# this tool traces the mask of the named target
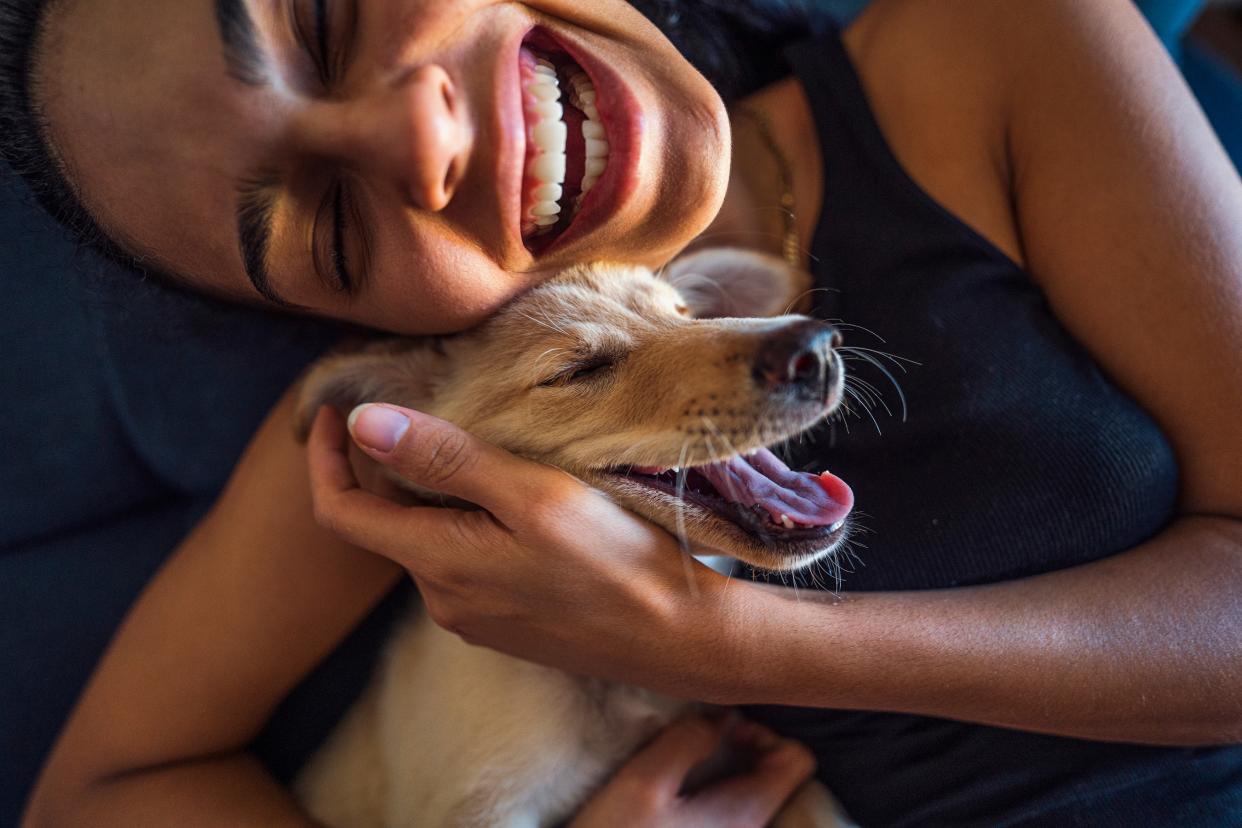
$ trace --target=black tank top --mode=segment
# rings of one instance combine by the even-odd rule
[[[887,368],[901,386],[905,407],[887,375],[860,358],[847,362],[850,372],[883,393],[873,421],[862,412],[790,449],[803,468],[829,468],[853,486],[864,534],[839,584],[844,591],[933,589],[1001,581],[1069,567],[1125,551],[1158,533],[1173,518],[1179,473],[1168,441],[1147,414],[1117,389],[1053,315],[1040,289],[1017,264],[931,198],[902,168],[880,130],[837,31],[786,53],[808,96],[824,153],[824,210],[812,244],[819,317],[846,322],[846,344],[890,353],[899,361],[861,350]],[[1169,749],[1090,742],[910,715],[763,707],[750,711],[758,720],[810,744],[818,756],[821,777],[862,825],[1242,825],[1242,748]]]

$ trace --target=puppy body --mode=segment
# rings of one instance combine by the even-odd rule
[[[707,509],[647,477],[619,474],[618,467],[719,466],[744,452],[793,436],[826,416],[839,373],[821,364],[824,400],[756,388],[754,357],[800,319],[712,319],[718,312],[736,313],[734,283],[767,300],[758,309],[775,314],[788,304],[798,277],[778,262],[737,251],[713,251],[688,257],[660,281],[643,269],[598,266],[573,271],[523,297],[475,332],[439,342],[388,342],[319,363],[304,384],[300,419],[306,424],[324,401],[346,409],[371,400],[407,405],[441,417],[512,451],[566,468],[623,504],[685,539],[697,552],[722,554],[772,569],[794,569],[827,553],[844,538],[842,527],[800,527],[786,532],[743,509],[734,511],[749,531],[728,518],[728,509]],[[690,705],[637,688],[574,676],[466,644],[419,613],[405,622],[391,640],[385,663],[365,694],[302,773],[294,788],[311,814],[328,825],[343,828],[397,828],[401,826],[549,826],[564,823],[629,755]],[[826,791],[812,783],[786,808],[778,825],[846,825]]]
[[[682,709],[684,704],[635,688],[575,677],[464,643],[423,616],[411,619],[395,634],[383,672],[302,775],[297,787],[312,815],[332,826],[512,826],[520,828],[559,824],[569,818],[611,771]]]

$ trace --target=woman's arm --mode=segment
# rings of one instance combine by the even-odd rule
[[[42,774],[24,819],[25,826],[251,826],[313,825],[289,795],[246,750],[279,701],[327,654],[404,573],[387,559],[350,547],[314,523],[303,447],[293,441],[292,406],[288,397],[273,410],[245,453],[220,501],[147,588],[123,624],[79,702]],[[814,769],[808,750],[752,724],[708,723],[691,717],[674,724],[635,757],[587,805],[574,825],[734,826],[741,828],[764,825]],[[726,741],[754,750],[758,758],[753,769],[718,782],[688,797],[679,794],[686,772]],[[623,514],[616,527],[628,532],[634,519]]]
[[[25,820],[27,825],[272,825],[305,823],[292,801],[245,751],[277,703],[337,644],[394,584],[402,572],[387,560],[351,547],[315,525],[309,496],[304,448],[293,440],[291,400],[287,397],[273,410],[247,450],[217,505],[170,559],[130,611],[68,722],[34,792]]]
[[[382,504],[356,488],[343,461],[340,424],[321,418],[312,462],[317,506],[324,521],[355,542],[401,560],[419,581],[438,621],[469,639],[552,665],[716,701],[776,703],[912,712],[1087,738],[1186,745],[1242,741],[1242,427],[1242,187],[1172,65],[1128,1],[882,0],[851,36],[877,32],[866,47],[892,53],[875,61],[924,79],[944,81],[970,100],[951,117],[983,118],[970,129],[996,142],[978,156],[997,171],[1013,237],[1060,317],[1116,380],[1155,416],[1172,441],[1184,474],[1180,516],[1168,530],[1136,549],[1091,565],[1010,583],[944,591],[856,595],[828,602],[731,582],[699,569],[689,590],[675,547],[637,529],[630,544],[600,549],[594,535],[621,518],[563,476],[484,446],[448,426],[412,412],[409,435],[393,449],[367,452],[415,480],[483,505],[491,512],[430,514]],[[440,555],[411,556],[405,536],[435,532]],[[940,163],[936,171],[949,176],[968,166]]]
[[[750,621],[738,666],[748,676],[734,697],[741,701],[914,713],[1089,739],[1189,746],[1242,742],[1242,528],[1236,520],[1187,517],[1139,548],[1093,564],[1004,584],[926,592],[850,594],[842,598],[771,591],[735,610]]]
[[[1120,385],[1153,414],[1173,443],[1182,472],[1180,517],[1166,532],[1124,555],[1081,568],[1009,584],[936,593],[857,596],[822,615],[793,605],[778,613],[807,639],[796,652],[823,656],[798,659],[806,668],[781,701],[901,710],[1093,738],[1185,744],[1242,741],[1242,482],[1242,186],[1179,75],[1131,5],[1125,1],[1013,3],[905,1],[882,4],[873,23],[908,60],[904,71],[919,74],[916,43],[931,41],[966,67],[995,66],[992,76],[971,85],[1002,127],[983,131],[1004,136],[1017,229],[1026,261],[1060,319]],[[829,624],[827,640],[813,643]]]
[[[791,683],[763,700],[905,711],[1090,738],[1190,745],[1242,740],[1242,186],[1177,72],[1129,1],[995,2],[995,0],[896,0],[877,3],[852,39],[865,45],[871,63],[886,66],[888,85],[934,103],[936,85],[956,86],[971,96],[975,133],[998,136],[993,156],[1002,158],[1020,251],[1062,321],[1113,378],[1148,410],[1172,440],[1182,472],[1181,518],[1141,547],[1103,562],[1008,584],[926,593],[854,595],[829,608],[769,595],[748,612],[757,639],[751,643],[756,671],[785,669]],[[799,653],[777,665],[766,655],[760,638],[781,636],[781,646],[766,653]]]

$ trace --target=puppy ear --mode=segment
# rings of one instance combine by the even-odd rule
[[[810,275],[788,264],[778,257],[746,249],[717,247],[699,250],[675,259],[662,272],[663,277],[680,292],[696,317],[767,317],[785,314],[811,283]]]
[[[369,402],[383,402],[425,410],[430,407],[443,358],[433,341],[390,340],[371,344],[358,351],[330,355],[313,364],[300,382],[295,420],[295,431],[299,441],[305,441],[317,413],[323,405],[331,405],[346,415],[358,405]]]

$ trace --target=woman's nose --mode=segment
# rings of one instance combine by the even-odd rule
[[[424,65],[409,70],[351,99],[321,105],[309,119],[304,130],[309,148],[377,180],[377,184],[393,183],[415,207],[438,212],[448,205],[465,172],[473,144],[473,132],[464,101],[446,71],[437,65]]]

